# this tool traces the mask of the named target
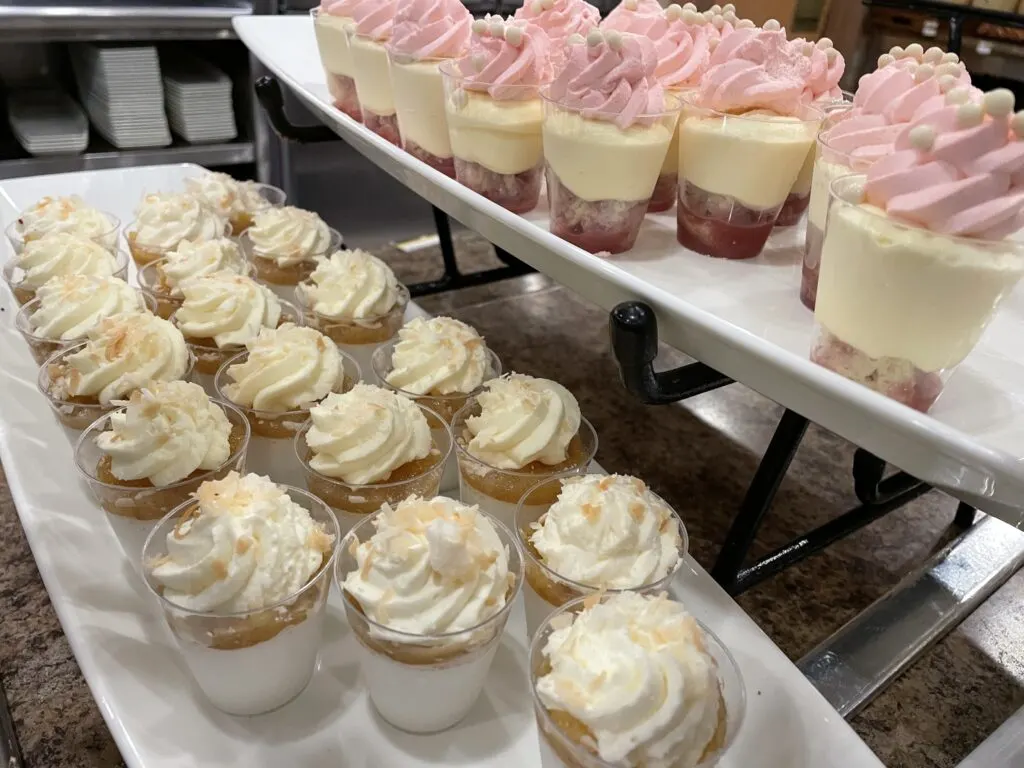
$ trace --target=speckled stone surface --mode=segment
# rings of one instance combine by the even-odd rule
[[[644,407],[622,390],[608,349],[605,313],[537,274],[499,284],[426,298],[419,303],[430,312],[454,315],[478,327],[508,369],[555,378],[573,390],[600,435],[599,461],[610,471],[640,474],[680,511],[690,532],[692,552],[709,568],[781,413],[779,407],[739,384],[688,401],[684,406]],[[855,728],[886,765],[901,768],[947,768],[955,765],[1024,702],[1024,609],[1021,604],[1024,577],[1019,575],[852,721]],[[38,575],[4,484],[0,499],[0,674],[9,698],[29,768],[104,768],[123,765],[71,654]],[[935,491],[744,595],[739,603],[792,659],[799,657],[898,582],[905,573],[950,539],[955,501]],[[854,447],[826,431],[810,429],[755,546],[761,554],[826,521],[855,503],[849,476]],[[407,255],[389,248],[382,253],[406,283],[438,276],[436,250]],[[460,258],[467,270],[498,264],[486,245],[470,234],[457,235]],[[665,366],[679,361],[678,354],[665,352]]]

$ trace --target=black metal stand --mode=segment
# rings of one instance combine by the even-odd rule
[[[710,575],[731,594],[736,595],[821,550],[929,491],[929,486],[901,471],[885,478],[886,463],[861,448],[856,451],[853,464],[854,490],[861,504],[746,567],[744,563],[808,427],[808,419],[786,409],[750,484]],[[698,361],[661,374],[654,371],[653,362],[657,354],[657,323],[653,308],[642,302],[626,302],[615,307],[610,316],[611,342],[623,383],[629,392],[647,404],[668,404],[706,392],[733,382],[728,378]],[[974,509],[961,503],[956,519],[957,525],[971,525]]]
[[[441,249],[444,274],[437,280],[408,285],[411,297],[420,297],[448,290],[483,285],[531,273],[536,270],[495,245],[495,253],[505,266],[486,270],[466,275],[460,271],[457,264],[448,215],[435,206],[431,206]],[[285,112],[283,91],[278,80],[272,76],[264,76],[255,81],[254,88],[258,100],[274,130],[283,139],[304,144],[338,140],[338,135],[324,125],[302,126],[292,123]]]

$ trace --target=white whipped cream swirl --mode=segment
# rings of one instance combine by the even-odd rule
[[[301,590],[320,569],[333,551],[334,537],[283,489],[268,478],[252,474],[243,476],[231,471],[223,480],[204,482],[196,493],[197,513],[181,521],[167,536],[167,554],[148,565],[153,582],[162,587],[162,595],[168,601],[191,611],[215,613],[237,613],[261,610],[284,600]]]
[[[380,259],[362,250],[337,251],[329,256],[317,260],[317,264],[308,281],[298,286],[298,294],[303,303],[322,317],[333,320],[365,320],[377,318],[390,312],[398,302],[399,296],[398,282],[392,270]]]
[[[344,394],[330,394],[324,401],[310,409],[312,424],[304,437],[313,454],[309,465],[320,474],[354,485],[368,484],[386,481],[393,471],[410,462],[427,458],[432,449],[430,427],[423,413],[413,401],[383,388],[358,383],[353,389]]]
[[[168,321],[147,312],[128,312],[103,319],[88,332],[84,348],[66,357],[68,369],[61,383],[54,380],[55,395],[60,396],[62,387],[68,395],[78,397],[96,397],[104,405],[125,397],[135,390],[154,380],[172,381],[184,378],[190,366],[190,355],[181,332]]]
[[[306,408],[325,397],[334,390],[344,375],[342,359],[336,345],[328,338],[314,329],[287,323],[275,329],[263,329],[256,340],[248,344],[249,353],[246,361],[227,367],[226,376],[232,381],[223,387],[223,395],[236,404],[259,411],[279,413]]]
[[[624,591],[580,613],[573,621],[567,614],[555,620],[569,623],[551,633],[542,651],[552,669],[537,681],[537,694],[546,709],[564,711],[585,725],[592,733],[601,760],[612,765],[641,765],[651,768],[674,768],[697,765],[715,738],[723,705],[716,662],[707,652],[702,629],[680,604],[670,600],[663,594],[655,598]]]
[[[207,172],[200,176],[186,179],[185,184],[189,192],[209,208],[224,218],[228,218],[254,212],[269,207],[269,202],[259,193],[259,185],[254,182],[237,180],[225,173],[215,172]]]
[[[248,274],[248,264],[238,244],[233,240],[221,237],[212,240],[196,242],[186,240],[178,244],[176,248],[168,253],[164,261],[158,265],[163,283],[170,288],[172,295],[181,296],[180,284],[191,278],[207,276],[219,272],[243,275]]]
[[[678,520],[672,510],[638,478],[620,475],[586,475],[563,480],[558,498],[536,526],[529,540],[545,564],[561,577],[595,588],[612,589],[633,589],[658,582],[674,570],[680,559],[681,538]]]
[[[19,285],[36,289],[54,277],[69,275],[88,275],[100,277],[111,277],[120,267],[114,254],[96,242],[70,233],[60,232],[26,243],[23,250],[15,259],[15,280]]]
[[[147,480],[157,487],[170,485],[186,478],[198,470],[208,471],[216,469],[225,463],[230,456],[231,423],[220,406],[211,401],[199,385],[182,381],[161,382],[156,381],[132,393],[126,408],[110,415],[110,430],[97,435],[96,444],[100,450],[111,457],[111,473],[123,481]]]
[[[267,208],[256,213],[252,224],[246,232],[256,256],[274,260],[278,267],[293,266],[326,253],[331,243],[331,231],[327,224],[315,213],[290,206]]]
[[[275,328],[280,320],[282,310],[280,302],[270,289],[245,276],[228,273],[216,273],[187,280],[179,285],[184,299],[175,316],[176,325],[188,339],[213,339],[218,348],[244,345],[255,339],[263,328]]]
[[[88,275],[68,275],[52,279],[36,290],[37,308],[27,319],[33,335],[46,339],[68,341],[80,338],[103,318],[121,313],[146,310],[141,295],[124,281],[113,277],[96,277]]]
[[[429,500],[412,495],[393,508],[386,504],[374,520],[376,531],[369,539],[359,544],[354,556],[359,566],[345,577],[343,587],[357,602],[367,617],[378,624],[406,634],[429,635],[459,632],[479,625],[502,610],[517,576],[509,571],[509,554],[491,522],[479,509],[442,496]]]
[[[57,233],[73,234],[84,238],[97,240],[104,247],[110,249],[116,245],[116,225],[107,215],[86,203],[81,197],[74,196],[66,197],[44,197],[31,207],[21,213],[14,227],[26,242]]]
[[[145,195],[136,213],[136,219],[132,226],[134,243],[141,247],[162,250],[173,248],[183,240],[201,241],[223,237],[227,230],[226,221],[190,194],[160,194]]]
[[[480,415],[467,418],[466,425],[473,436],[467,447],[469,454],[490,466],[501,469],[521,469],[533,462],[555,465],[567,460],[567,447],[580,428],[581,412],[575,397],[564,387],[553,381],[514,373],[486,382],[484,391],[477,396],[481,409]]]
[[[388,384],[398,389],[417,395],[469,394],[481,386],[488,368],[488,353],[483,339],[471,326],[449,317],[436,317],[431,319],[415,318],[401,328],[392,355],[392,372],[385,378]]]

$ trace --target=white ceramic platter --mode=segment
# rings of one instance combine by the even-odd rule
[[[1024,336],[1019,332],[1024,316],[1024,290],[1016,291],[973,354],[962,365],[929,416],[921,415],[811,363],[808,358],[814,318],[798,301],[800,249],[804,233],[797,227],[772,243],[764,256],[746,263],[712,259],[687,251],[676,243],[674,212],[647,217],[637,245],[630,253],[608,260],[596,258],[550,234],[545,202],[525,219],[505,211],[379,138],[331,106],[309,17],[261,17],[235,18],[236,32],[253,53],[349,144],[406,186],[498,245],[607,310],[628,299],[643,299],[656,308],[664,341],[930,483],[1014,524],[1019,524],[1024,493]]]
[[[308,689],[296,700],[274,713],[254,718],[234,718],[215,711],[193,689],[163,624],[103,517],[75,473],[70,442],[34,386],[37,368],[13,325],[16,305],[5,286],[0,295],[0,459],[38,567],[77,659],[129,768],[211,767],[230,768],[415,768],[419,766],[484,766],[526,768],[542,765],[528,688],[525,622],[521,604],[516,606],[484,692],[470,717],[456,728],[437,736],[411,736],[385,725],[370,709],[352,654],[352,639],[336,594],[332,595],[321,663]],[[722,768],[878,768],[882,764],[779,650],[695,562],[688,560],[672,590],[735,654],[747,684],[748,708],[743,730]],[[0,183],[0,227],[43,195],[76,194],[127,221],[145,191],[182,189],[184,178],[201,172],[197,166],[162,166],[27,178]]]

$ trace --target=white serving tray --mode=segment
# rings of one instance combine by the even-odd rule
[[[436,736],[410,736],[385,725],[372,711],[360,684],[349,631],[336,593],[332,595],[321,664],[308,689],[295,701],[271,715],[240,719],[215,712],[192,688],[163,623],[99,510],[76,475],[69,440],[35,387],[36,366],[13,324],[16,304],[5,286],[0,298],[0,456],[19,515],[43,579],[80,666],[129,768],[416,768],[420,766],[492,766],[496,768],[531,768],[542,765],[526,675],[525,619],[521,605],[516,606],[484,692],[469,719],[452,730]],[[882,764],[776,646],[694,561],[688,559],[672,591],[733,651],[747,683],[748,708],[742,733],[721,768],[879,768]],[[19,212],[44,195],[78,194],[124,220],[131,220],[136,203],[146,191],[183,189],[183,179],[201,171],[197,166],[181,165],[74,173],[0,182],[0,227],[6,227]]]
[[[929,416],[919,414],[813,364],[808,358],[814,318],[798,301],[801,227],[774,241],[763,256],[747,263],[708,258],[682,248],[676,241],[674,212],[647,217],[636,247],[627,254],[607,260],[594,257],[550,234],[545,203],[526,217],[516,216],[465,188],[384,141],[333,107],[326,87],[309,17],[261,17],[234,18],[236,32],[252,53],[350,145],[410,189],[519,258],[607,310],[628,299],[643,299],[656,308],[663,340],[910,473],[1015,525],[1020,523],[1024,484],[1024,333],[1024,290],[1016,291],[973,354],[962,365]]]

